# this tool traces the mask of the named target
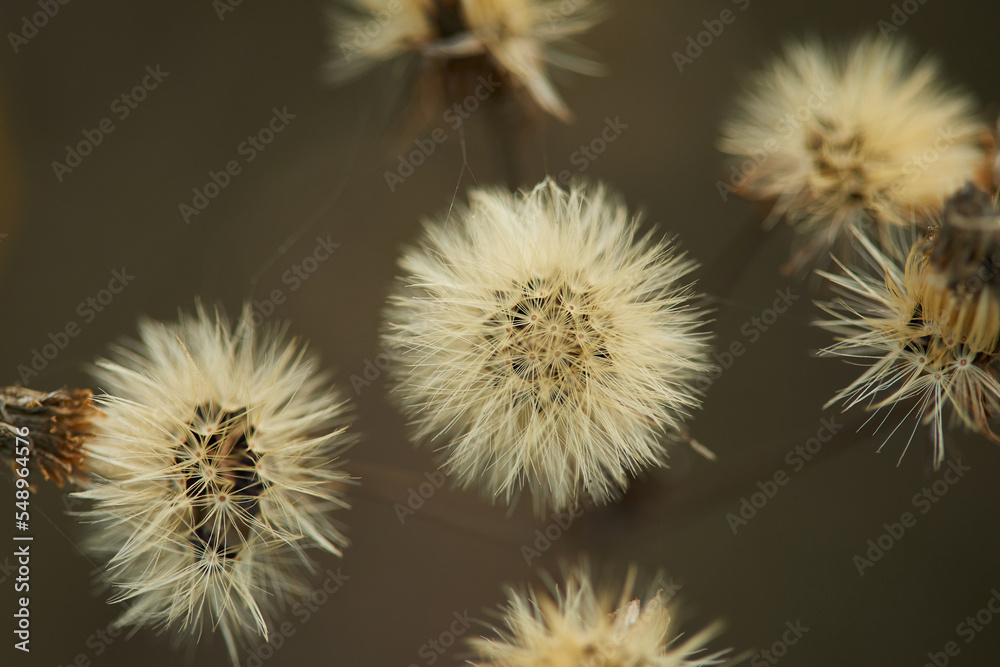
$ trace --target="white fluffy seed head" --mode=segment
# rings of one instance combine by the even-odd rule
[[[533,189],[516,194],[490,189],[472,190],[468,207],[456,206],[445,222],[429,222],[417,246],[406,251],[399,263],[405,274],[386,312],[385,342],[397,360],[393,367],[398,400],[415,425],[416,438],[438,444],[445,452],[445,468],[464,487],[477,486],[490,498],[510,497],[527,485],[539,514],[576,505],[584,495],[602,503],[627,486],[629,476],[644,467],[664,463],[663,432],[676,433],[684,417],[700,402],[694,382],[709,370],[703,313],[689,305],[693,295],[685,278],[696,264],[669,244],[635,236],[638,220],[630,216],[624,202],[601,186],[573,185],[567,192],[548,179]]]
[[[315,546],[337,555],[348,542],[328,516],[328,511],[348,506],[342,493],[350,477],[336,466],[336,457],[353,438],[344,433],[345,403],[317,370],[317,363],[296,340],[286,340],[283,329],[255,330],[249,308],[233,328],[221,313],[208,314],[200,303],[194,316],[181,316],[179,323],[141,322],[139,339],[115,347],[111,358],[96,362],[95,377],[105,394],[97,399],[105,415],[87,449],[96,473],[91,488],[78,494],[94,503],[84,516],[94,523],[93,550],[108,562],[103,579],[115,589],[113,600],[129,606],[116,622],[121,626],[172,628],[197,640],[206,626],[221,633],[236,664],[238,644],[256,634],[267,636],[268,617],[288,599],[307,590],[295,569],[310,565],[305,549]]]
[[[906,254],[902,246],[887,255],[867,239],[862,239],[863,252],[869,262],[868,270],[842,266],[843,276],[821,272],[842,297],[835,302],[818,304],[831,317],[816,324],[839,335],[836,343],[820,352],[826,356],[846,358],[867,369],[829,402],[843,402],[845,409],[860,405],[874,411],[885,409],[888,414],[899,409],[903,421],[915,416],[914,432],[921,422],[932,428],[934,467],[939,467],[945,455],[944,414],[946,406],[952,406],[952,420],[997,442],[988,422],[1000,414],[1000,360],[996,336],[999,329],[995,305],[973,298],[979,290],[956,292],[942,290],[933,264],[927,263],[929,246],[934,246],[932,241],[915,244],[904,267],[892,254]],[[977,259],[973,272],[984,266],[995,273],[996,263],[980,264]]]
[[[334,7],[329,15],[330,33],[329,45],[333,52],[328,68],[328,76],[333,83],[344,83],[362,76],[379,64],[393,60],[405,54],[420,51],[436,40],[440,29],[436,26],[438,12],[435,8],[435,0],[346,0],[341,7]],[[395,11],[390,11],[391,4]]]
[[[724,123],[718,148],[732,157],[731,184],[747,198],[774,201],[772,219],[783,216],[803,233],[791,266],[800,269],[857,231],[874,224],[884,241],[884,226],[915,224],[940,211],[943,200],[967,181],[984,176],[984,124],[975,116],[975,102],[969,95],[944,85],[938,64],[927,57],[916,62],[912,50],[903,42],[877,37],[865,37],[843,52],[831,51],[815,40],[788,44],[783,55],[755,74],[738,102],[738,110]]]
[[[496,638],[476,638],[469,641],[477,656],[469,663],[481,667],[678,667],[719,664],[728,650],[704,656],[703,647],[718,631],[713,627],[681,642],[670,634],[671,615],[661,591],[656,591],[644,602],[633,598],[634,571],[630,576],[619,596],[597,591],[586,564],[566,570],[562,586],[549,580],[548,592],[536,593],[533,589],[523,590],[508,589],[508,603],[502,608],[503,626],[495,629]]]
[[[569,55],[558,48],[566,41],[584,32],[601,19],[603,13],[594,0],[421,0],[398,2],[387,0],[348,0],[347,7],[331,14],[331,46],[333,53],[328,69],[330,80],[338,84],[355,79],[380,64],[410,53],[418,54],[432,65],[469,58],[487,58],[491,71],[498,73],[503,81],[525,95],[543,110],[565,121],[573,117],[549,78],[549,69],[555,67],[591,75],[602,73],[602,68],[589,60]]]

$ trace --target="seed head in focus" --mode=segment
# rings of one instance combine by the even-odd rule
[[[846,409],[862,403],[871,410],[903,408],[905,419],[913,415],[933,428],[933,466],[939,467],[945,455],[943,414],[947,405],[952,406],[952,420],[999,443],[988,422],[1000,414],[1000,247],[1000,217],[988,196],[969,185],[947,201],[939,225],[911,248],[904,267],[865,239],[863,244],[872,272],[844,266],[844,276],[825,274],[842,298],[834,303],[820,304],[833,318],[817,324],[840,335],[837,343],[823,351],[825,355],[855,359],[869,368],[830,402],[843,401]]]
[[[470,642],[477,656],[469,663],[478,667],[578,667],[582,665],[597,667],[677,667],[720,664],[727,651],[702,656],[704,646],[717,632],[710,628],[682,642],[670,633],[671,615],[662,591],[657,591],[644,602],[633,598],[634,572],[629,577],[619,597],[596,591],[588,568],[581,565],[566,570],[564,583],[560,586],[549,580],[548,592],[508,590],[509,601],[501,609],[504,627],[495,629],[498,638],[475,638]]]
[[[427,223],[422,239],[399,262],[405,274],[386,311],[385,343],[394,355],[395,392],[420,441],[438,444],[445,454],[444,468],[464,487],[476,486],[491,499],[503,496],[508,503],[525,485],[531,492],[537,513],[570,508],[587,498],[601,504],[628,486],[629,477],[645,467],[665,463],[662,436],[677,436],[683,420],[701,401],[694,382],[709,370],[704,314],[691,306],[693,294],[686,277],[697,265],[671,244],[637,236],[638,219],[631,217],[624,202],[602,186],[573,185],[567,192],[548,179],[531,190],[518,193],[486,189],[470,191],[468,206],[456,206],[445,221]]]
[[[256,330],[248,308],[234,327],[218,311],[212,316],[199,305],[195,316],[182,316],[178,323],[142,322],[139,339],[116,346],[112,358],[99,361],[94,375],[106,394],[97,398],[106,415],[87,448],[96,473],[92,487],[78,495],[94,503],[84,516],[94,523],[93,549],[107,561],[105,577],[115,590],[112,602],[128,602],[128,608],[116,622],[119,626],[171,628],[198,641],[206,625],[222,633],[234,663],[238,663],[237,644],[256,635],[267,637],[268,618],[290,597],[307,591],[295,569],[311,565],[305,549],[313,546],[338,555],[348,541],[328,517],[329,511],[348,507],[342,492],[350,477],[338,468],[336,458],[352,438],[344,433],[345,403],[330,387],[300,343],[285,338],[283,329]]]
[[[456,75],[463,79],[496,74],[503,85],[544,111],[567,123],[573,116],[553,85],[549,73],[552,67],[593,75],[604,71],[595,62],[566,53],[560,47],[568,40],[586,31],[601,19],[603,14],[593,0],[413,0],[348,0],[345,6],[331,13],[331,45],[333,55],[328,67],[329,79],[336,84],[360,77],[378,65],[408,54],[416,54],[429,81],[442,74],[450,82],[441,87],[454,90]],[[477,66],[471,69],[457,64],[475,62]]]
[[[986,127],[975,115],[976,104],[969,95],[945,85],[937,62],[929,58],[917,60],[906,43],[878,37],[865,37],[840,53],[811,40],[787,45],[784,55],[753,76],[737,103],[737,109],[724,124],[718,148],[731,156],[733,179],[722,187],[751,199],[774,202],[769,221],[783,217],[801,233],[788,269],[800,270],[831,250],[841,253],[850,247],[849,238],[859,232],[872,233],[888,246],[888,227],[926,224],[929,218],[939,214],[944,200],[967,181],[984,176]]]

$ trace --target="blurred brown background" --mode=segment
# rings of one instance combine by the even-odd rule
[[[495,183],[501,173],[487,123],[475,115],[465,125],[465,141],[444,122],[449,137],[412,176],[390,193],[383,174],[398,163],[382,142],[400,91],[399,69],[388,67],[347,88],[326,88],[318,74],[327,54],[323,3],[243,1],[218,17],[219,2],[68,2],[15,51],[8,33],[23,31],[22,19],[41,10],[34,0],[5,0],[0,11],[5,42],[0,49],[0,262],[3,308],[0,366],[5,384],[20,381],[18,369],[71,321],[82,329],[27,386],[38,389],[89,385],[83,367],[117,337],[134,334],[137,316],[172,318],[199,296],[235,311],[248,295],[262,302],[278,289],[285,298],[272,315],[308,339],[348,394],[377,354],[380,312],[400,246],[417,236],[420,217],[441,212],[472,183]],[[409,446],[402,419],[387,400],[382,376],[357,392],[359,443],[346,467],[365,479],[342,517],[353,543],[342,560],[320,556],[317,586],[336,568],[351,578],[314,612],[288,611],[291,633],[277,651],[256,650],[266,665],[458,665],[460,645],[440,655],[426,644],[448,630],[456,611],[479,617],[503,599],[502,584],[536,581],[536,570],[582,552],[619,575],[633,561],[649,574],[661,568],[680,585],[678,627],[689,633],[720,617],[729,625],[715,647],[766,650],[796,621],[810,630],[780,657],[780,665],[924,665],[951,640],[961,649],[949,665],[996,665],[1000,656],[1000,618],[966,642],[956,626],[985,606],[1000,581],[998,447],[955,432],[948,437],[969,472],[923,515],[911,498],[940,477],[929,470],[924,428],[898,468],[904,429],[877,455],[881,437],[844,429],[823,449],[827,456],[794,473],[782,457],[820,428],[824,402],[860,371],[811,354],[830,339],[808,323],[817,313],[806,286],[783,279],[776,270],[787,254],[791,234],[780,226],[756,254],[733,293],[718,304],[714,329],[719,349],[741,340],[747,349],[712,387],[691,431],[720,456],[714,465],[677,449],[672,470],[654,472],[618,507],[586,512],[530,567],[522,553],[551,522],[534,521],[525,502],[512,516],[469,493],[440,489],[402,526],[393,508],[435,468],[434,453]],[[550,122],[521,158],[524,183],[577,166],[572,155],[615,118],[628,126],[586,170],[586,176],[610,181],[661,230],[678,233],[689,252],[716,272],[728,270],[712,262],[755,214],[744,201],[721,201],[714,182],[725,175],[713,139],[740,78],[793,34],[845,39],[892,18],[893,3],[849,0],[835,3],[637,0],[615,3],[611,18],[580,40],[611,68],[606,78],[568,77],[559,84],[578,120],[570,127]],[[0,522],[0,622],[3,665],[125,665],[226,664],[221,642],[205,639],[192,658],[148,631],[107,643],[100,636],[117,613],[91,585],[93,565],[72,544],[85,531],[66,514],[63,496],[51,487],[33,498],[32,651],[28,657],[12,649],[12,516]],[[913,13],[899,31],[920,48],[940,54],[953,81],[971,89],[994,118],[1000,98],[996,38],[1000,4],[910,0]],[[906,510],[918,515],[915,525],[861,578],[852,560]],[[734,535],[726,518],[777,469],[791,473],[789,483]],[[681,73],[671,56],[728,7],[737,18]],[[177,209],[232,159],[243,169],[189,224]],[[801,298],[751,345],[740,328],[772,303],[776,289],[788,287]],[[51,164],[108,117],[115,128],[60,181]],[[249,164],[238,147],[285,107],[295,119]],[[299,285],[283,278],[327,237],[340,247]],[[143,82],[147,66],[168,73],[126,117],[116,98]],[[124,268],[135,279],[98,312],[79,308]],[[758,654],[750,665],[774,664]]]

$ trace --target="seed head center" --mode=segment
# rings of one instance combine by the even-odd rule
[[[567,281],[534,277],[522,282],[515,281],[510,289],[495,291],[496,309],[484,323],[482,337],[490,352],[485,371],[494,383],[512,388],[515,401],[531,403],[538,411],[552,404],[563,404],[579,400],[586,391],[595,374],[605,368],[609,361],[606,330],[599,326],[600,314],[589,289],[571,285]]]
[[[175,460],[191,507],[188,540],[207,561],[236,558],[249,539],[252,521],[259,513],[259,499],[263,484],[257,473],[260,456],[250,448],[248,440],[254,433],[246,411],[227,411],[209,402],[198,407],[185,436],[176,449]]]

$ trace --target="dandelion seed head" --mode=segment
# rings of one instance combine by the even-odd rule
[[[1000,345],[994,287],[968,289],[969,284],[951,279],[995,270],[994,255],[985,259],[982,229],[952,228],[957,222],[954,206],[969,195],[964,191],[949,203],[941,227],[913,246],[904,265],[894,256],[906,254],[902,247],[884,254],[872,241],[862,238],[863,254],[869,259],[871,272],[844,265],[844,275],[824,274],[842,298],[819,305],[830,317],[816,324],[838,334],[838,341],[821,352],[825,356],[848,358],[866,366],[866,370],[830,402],[842,402],[846,409],[861,405],[872,411],[886,410],[887,415],[898,409],[903,412],[902,421],[915,417],[932,428],[933,463],[937,468],[944,459],[944,409],[951,407],[951,421],[997,441],[989,422],[1000,413]]]
[[[696,264],[667,244],[636,237],[636,224],[623,202],[602,186],[575,185],[566,192],[549,179],[530,191],[514,194],[488,189],[471,191],[468,208],[456,207],[447,222],[429,223],[418,245],[405,253],[400,263],[405,275],[386,312],[386,345],[395,352],[395,391],[405,412],[413,421],[417,439],[442,445],[446,468],[464,486],[478,486],[487,496],[511,498],[523,485],[531,490],[537,512],[572,507],[585,494],[600,503],[627,486],[629,473],[664,462],[661,432],[676,433],[684,417],[700,402],[694,382],[708,371],[706,335],[701,330],[704,315],[689,305],[693,296],[685,278]]]
[[[563,52],[559,45],[587,30],[601,19],[602,13],[594,0],[577,0],[568,3],[561,0],[424,0],[398,3],[387,0],[349,0],[347,9],[335,12],[331,17],[331,46],[334,54],[328,68],[331,81],[341,83],[360,77],[378,65],[408,54],[417,54],[432,68],[467,59],[486,57],[488,67],[483,73],[496,73],[503,81],[543,110],[566,122],[573,117],[550,79],[549,70],[554,67],[592,75],[601,73],[602,68],[594,62]]]
[[[677,667],[720,664],[727,651],[702,656],[704,646],[717,632],[712,627],[682,642],[670,636],[671,614],[661,591],[657,591],[644,602],[633,597],[631,576],[619,597],[597,592],[585,564],[566,570],[562,586],[550,581],[548,591],[538,593],[533,590],[508,590],[508,603],[501,608],[503,627],[495,628],[496,638],[473,638],[470,643],[477,656],[469,663],[481,667],[577,667],[584,664],[599,667]]]
[[[139,339],[115,347],[112,357],[98,362],[94,374],[106,394],[98,398],[105,415],[87,448],[97,474],[90,488],[78,495],[92,501],[92,509],[83,514],[94,523],[93,550],[107,562],[105,578],[115,592],[112,602],[127,602],[128,607],[116,622],[121,626],[172,628],[197,641],[206,627],[222,633],[233,661],[237,662],[237,645],[256,635],[267,636],[268,618],[291,597],[307,589],[296,570],[310,565],[306,549],[314,546],[339,555],[347,540],[327,515],[330,510],[347,507],[342,490],[350,478],[336,466],[335,456],[354,438],[344,433],[345,404],[317,370],[317,363],[296,340],[286,340],[283,329],[255,330],[249,309],[233,327],[220,312],[212,315],[199,305],[194,316],[182,316],[178,323],[142,322]]]
[[[392,60],[410,52],[418,51],[435,40],[440,33],[439,22],[447,4],[428,0],[395,1],[387,0],[348,0],[329,14],[330,33],[330,46],[334,54],[328,73],[333,82],[346,82],[362,76],[378,64]]]
[[[846,51],[836,52],[815,41],[790,43],[782,56],[754,76],[738,101],[738,109],[723,125],[719,148],[733,158],[736,190],[747,198],[773,201],[772,220],[783,216],[802,233],[792,265],[800,268],[832,249],[843,251],[842,241],[873,224],[884,243],[885,226],[911,225],[939,212],[945,198],[968,181],[982,175],[985,153],[981,142],[985,126],[975,115],[975,102],[969,95],[945,85],[937,62],[929,58],[915,60],[913,50],[903,42],[868,36],[853,43]]]

